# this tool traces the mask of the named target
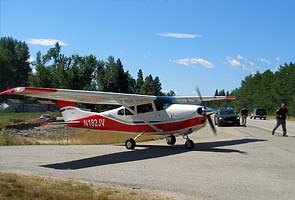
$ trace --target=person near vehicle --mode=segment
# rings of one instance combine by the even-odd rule
[[[276,115],[276,124],[272,132],[272,134],[273,136],[277,128],[281,125],[282,125],[283,132],[283,136],[287,136],[286,121],[287,116],[288,118],[288,111],[284,103],[282,103],[280,107],[280,108],[277,109],[275,113]]]
[[[240,113],[241,113],[242,122],[242,126],[246,127],[247,115],[248,117],[249,111],[248,109],[245,105],[244,107],[241,111]]]

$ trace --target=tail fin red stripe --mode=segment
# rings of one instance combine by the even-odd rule
[[[69,101],[65,101],[59,100],[57,102],[60,109],[65,108],[63,107],[69,106],[76,107],[75,103]]]

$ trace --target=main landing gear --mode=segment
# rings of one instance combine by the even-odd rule
[[[136,145],[136,143],[134,139],[130,138],[131,139],[126,140],[125,145],[126,148],[129,149],[134,149]]]
[[[175,145],[176,141],[176,137],[174,135],[170,135],[166,137],[166,141],[168,145]]]
[[[125,143],[125,147],[128,149],[134,149],[136,145],[136,139],[137,139],[143,135],[145,133],[141,133],[137,135],[133,140],[133,138],[127,139]],[[194,148],[194,143],[190,138],[189,140],[188,134],[184,134],[183,137],[185,140],[186,138],[185,147],[186,149],[190,150]],[[175,145],[176,141],[176,137],[173,135],[169,135],[166,137],[166,141],[168,145],[173,145],[171,146]]]
[[[125,141],[125,147],[128,149],[134,149],[136,145],[136,139],[137,139],[143,135],[145,133],[143,132],[139,134],[134,138],[135,139],[131,138]]]

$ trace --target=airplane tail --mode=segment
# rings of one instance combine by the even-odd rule
[[[63,117],[65,122],[72,121],[89,115],[90,113],[86,111],[84,111],[80,109],[76,106],[74,102],[58,100],[57,103],[60,109],[60,111]]]

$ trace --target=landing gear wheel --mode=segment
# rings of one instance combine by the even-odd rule
[[[125,145],[126,148],[129,149],[134,149],[136,145],[136,143],[134,139],[130,138],[131,139],[126,140]]]
[[[170,135],[166,137],[166,141],[168,145],[174,145],[176,142],[176,137],[174,135]]]
[[[185,143],[185,148],[190,150],[191,149],[195,148],[194,147],[194,142],[192,140],[188,139],[187,140]]]

